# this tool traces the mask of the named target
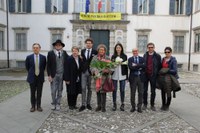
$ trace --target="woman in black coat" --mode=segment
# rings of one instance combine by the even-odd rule
[[[69,108],[70,109],[77,109],[76,105],[78,94],[81,93],[81,72],[82,60],[79,55],[79,48],[75,46],[73,47],[72,48],[72,55],[69,57],[68,58],[66,62],[67,64],[65,68],[64,78],[66,83],[67,89],[67,97]]]

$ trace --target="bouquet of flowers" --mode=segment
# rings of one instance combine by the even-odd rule
[[[119,57],[118,56],[115,60],[115,64],[117,65],[121,65],[119,64],[123,65],[127,65],[128,63],[128,61],[124,61],[123,63],[123,59]]]

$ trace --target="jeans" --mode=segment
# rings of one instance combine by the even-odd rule
[[[119,81],[120,87],[120,91],[121,103],[123,104],[124,103],[125,93],[125,88],[126,80],[123,80]],[[114,90],[112,94],[113,98],[113,103],[116,103],[117,95],[118,81],[118,80],[113,80],[114,88]]]

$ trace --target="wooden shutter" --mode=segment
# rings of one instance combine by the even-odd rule
[[[175,13],[175,0],[170,0],[170,4],[168,5],[170,5],[169,9],[169,13],[170,15],[174,15]]]
[[[191,1],[193,0],[186,0],[186,15],[189,15],[187,16],[191,15],[192,2]]]
[[[155,0],[149,0],[149,13],[150,15],[155,14]]]
[[[68,0],[63,0],[63,13],[68,13]]]
[[[31,7],[32,2],[31,4],[32,0],[27,0],[27,13],[31,13],[31,9],[32,5]]]
[[[9,0],[9,12],[15,12],[15,0]]]
[[[138,0],[133,0],[132,3],[132,13],[134,14],[138,14]]]
[[[45,7],[46,13],[51,13],[51,0],[46,0],[45,3]]]

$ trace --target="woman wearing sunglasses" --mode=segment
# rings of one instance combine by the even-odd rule
[[[172,82],[173,82],[171,76],[173,76],[177,79],[178,79],[177,66],[177,62],[176,58],[172,56],[172,51],[171,47],[166,47],[164,50],[165,56],[162,60],[162,68],[159,73],[160,74],[159,79],[160,77],[160,83],[159,85],[161,89],[162,103],[161,111],[162,110],[166,111],[169,110],[170,102],[171,104],[171,92],[173,87]]]

